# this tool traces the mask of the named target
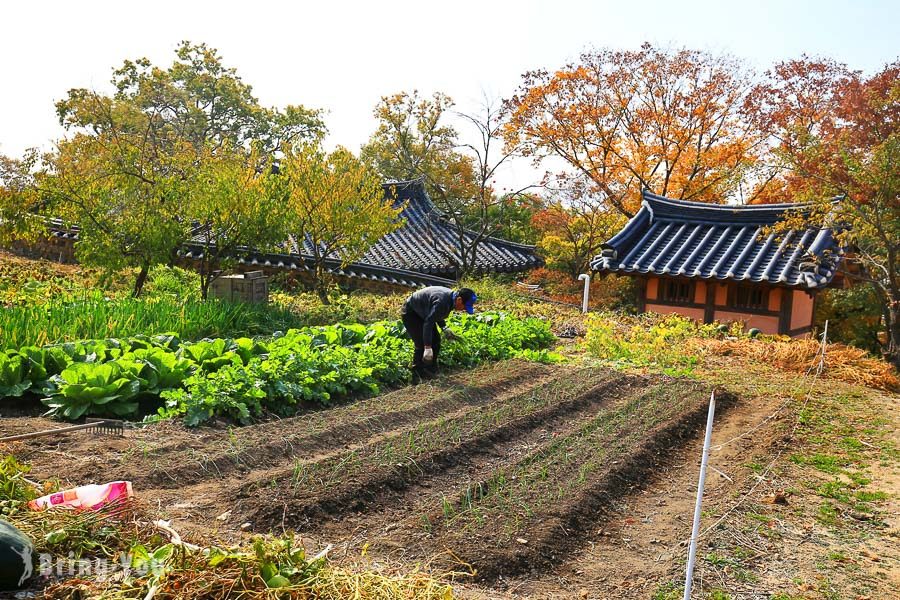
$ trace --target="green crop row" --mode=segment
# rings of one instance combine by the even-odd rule
[[[171,331],[185,339],[270,334],[274,331],[303,326],[308,322],[303,316],[280,307],[214,301],[184,300],[171,297],[106,299],[98,294],[88,294],[81,298],[37,304],[27,304],[5,307],[0,313],[0,350],[14,349],[32,345],[40,346],[84,339],[96,339],[126,337],[148,332]]]
[[[385,321],[366,326],[357,324],[294,329],[266,340],[243,338],[184,342],[172,334],[74,342],[42,347],[32,346],[0,352],[0,398],[36,395],[50,410],[50,414],[73,420],[85,415],[135,416],[142,398],[164,400],[157,418],[183,417],[192,427],[219,415],[245,424],[265,414],[291,415],[303,401],[327,404],[336,396],[377,392],[380,385],[405,383],[411,375],[407,367],[413,348],[399,321]],[[464,366],[521,355],[531,360],[553,361],[558,357],[544,350],[553,339],[547,322],[537,319],[519,319],[502,313],[483,313],[476,316],[454,315],[451,320],[461,342],[447,344],[441,358],[443,366]]]

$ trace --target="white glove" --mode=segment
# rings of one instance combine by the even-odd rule
[[[434,353],[432,347],[425,347],[423,354],[423,358],[424,362],[429,364],[433,362],[434,358]]]
[[[443,333],[447,339],[448,341],[452,341],[459,340],[460,339],[458,335],[450,329],[449,328],[445,328],[444,330],[443,328]]]

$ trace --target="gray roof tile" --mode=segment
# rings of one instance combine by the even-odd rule
[[[811,289],[825,287],[834,277],[842,254],[830,228],[812,228],[765,234],[766,228],[782,220],[788,211],[804,211],[804,205],[796,204],[737,206],[714,205],[670,199],[644,191],[641,208],[619,233],[602,246],[602,253],[591,261],[592,270],[629,274],[651,274],[710,279],[763,282]]]

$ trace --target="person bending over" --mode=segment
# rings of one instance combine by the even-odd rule
[[[420,378],[436,373],[441,343],[441,335],[438,326],[449,340],[457,339],[456,335],[446,327],[446,319],[453,310],[460,311],[464,310],[470,314],[474,314],[474,304],[477,299],[475,292],[467,287],[455,290],[439,286],[432,286],[415,291],[405,302],[401,311],[401,318],[408,333],[414,343],[415,348],[412,366],[413,373]]]

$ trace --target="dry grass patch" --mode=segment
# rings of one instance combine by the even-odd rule
[[[786,371],[804,373],[817,367],[821,345],[816,339],[805,339],[769,338],[763,339],[741,338],[734,340],[707,339],[695,341],[707,352],[719,355],[740,356],[775,366]],[[887,363],[872,357],[863,350],[842,344],[828,344],[825,351],[824,376],[853,384],[889,391],[900,391],[900,381],[895,370]]]

